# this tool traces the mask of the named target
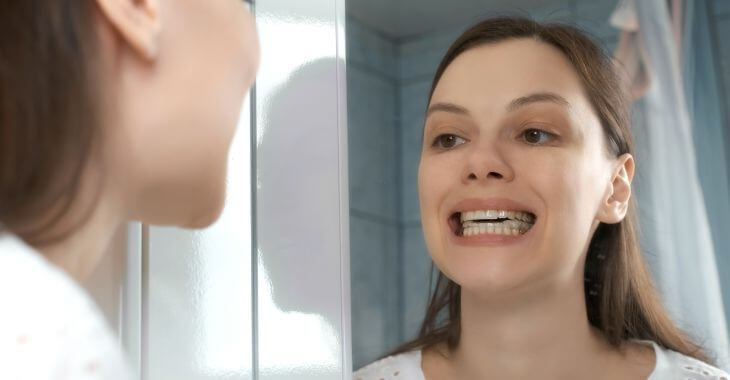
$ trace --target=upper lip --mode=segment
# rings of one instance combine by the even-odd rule
[[[515,211],[528,212],[535,216],[536,216],[535,210],[517,201],[506,198],[468,198],[460,201],[455,205],[449,214],[449,217],[455,213],[460,213],[468,211],[485,210],[494,210]]]

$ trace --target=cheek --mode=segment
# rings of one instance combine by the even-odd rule
[[[590,232],[602,195],[601,181],[598,175],[601,171],[591,163],[590,157],[578,158],[565,155],[537,161],[543,163],[539,167],[535,167],[532,184],[541,198],[546,208],[546,232],[550,239],[546,240],[551,247],[551,251],[574,252],[580,252],[588,239]]]
[[[194,123],[205,128],[205,133],[219,134],[223,143],[230,142],[238,119],[243,99],[253,82],[258,64],[259,46],[253,19],[240,1],[197,1],[187,0],[175,16],[169,31],[165,37],[169,47],[169,55],[162,56],[160,64],[166,71],[166,94],[174,108],[168,110],[178,114],[178,123]]]
[[[447,243],[444,226],[446,216],[441,214],[444,200],[455,187],[459,185],[459,179],[453,168],[454,163],[450,160],[443,157],[427,157],[422,159],[419,168],[418,183],[421,217],[424,236],[429,253],[438,264],[440,256],[445,255],[444,248]]]
[[[444,170],[444,160],[437,158],[427,157],[422,159],[419,165],[418,180],[419,199],[420,201],[422,220],[430,222],[437,219],[440,204],[448,191],[452,179],[448,176],[449,172]]]

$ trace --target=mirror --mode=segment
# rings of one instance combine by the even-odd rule
[[[486,16],[503,14],[528,16],[538,21],[570,23],[591,34],[610,55],[619,43],[619,31],[609,24],[609,17],[617,6],[617,1],[581,0],[559,0],[543,1],[527,0],[451,1],[446,8],[445,2],[416,0],[393,2],[385,0],[348,0],[347,5],[347,61],[351,258],[353,367],[357,369],[377,359],[417,334],[427,304],[432,268],[421,230],[417,178],[426,103],[434,73],[441,58],[453,40],[467,27]],[[728,184],[729,131],[722,128],[730,101],[720,97],[712,124],[699,121],[703,102],[689,101],[690,115],[695,124],[694,139],[699,180],[706,204],[709,235],[715,248],[715,259],[721,283],[726,290],[730,288],[730,240],[727,236],[730,230]],[[717,38],[730,32],[730,1],[691,2],[685,4],[686,11],[701,7],[710,24],[705,33],[687,33],[684,54],[695,58],[684,62],[684,70],[694,81],[687,86],[688,100],[698,99],[698,93],[692,91],[704,78],[690,73],[706,73],[713,69],[719,95],[730,93],[730,44]],[[655,270],[660,253],[649,250],[646,257]],[[724,293],[725,314],[730,316],[730,290]],[[696,52],[703,40],[708,49]],[[643,182],[640,169],[637,182]],[[685,12],[687,18],[699,16]]]

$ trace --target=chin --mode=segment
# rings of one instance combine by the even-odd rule
[[[462,253],[463,256],[458,259],[453,258],[442,264],[445,274],[464,289],[468,291],[485,295],[505,295],[516,289],[522,288],[534,280],[534,269],[530,264],[512,260],[502,257],[494,257],[488,258],[489,253],[474,254],[470,257]]]
[[[224,201],[225,197],[221,196],[215,201],[211,202],[204,208],[192,215],[188,221],[181,226],[181,227],[193,229],[200,229],[208,227],[217,221],[220,217],[224,208],[225,203]]]

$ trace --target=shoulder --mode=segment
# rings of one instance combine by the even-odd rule
[[[670,350],[662,348],[654,343],[656,355],[656,368],[648,380],[672,380],[676,379],[711,380],[730,380],[730,375],[726,372],[709,364],[683,354]]]
[[[421,351],[411,351],[404,353],[387,357],[374,362],[360,369],[354,373],[353,380],[413,380],[424,380],[423,373],[421,369]]]
[[[48,261],[39,253],[16,237],[6,234],[0,234],[0,302],[7,311],[3,316],[4,320],[13,321],[12,325],[6,324],[0,325],[2,329],[30,326],[44,330],[50,326],[71,323],[79,317],[95,311],[94,304],[81,288],[63,271]]]
[[[677,378],[685,379],[686,378],[692,379],[713,380],[730,380],[730,375],[726,372],[720,369],[696,359],[673,351],[668,351],[667,353],[669,365],[677,376]]]
[[[0,327],[0,355],[4,363],[0,370],[0,378],[25,379],[127,379],[131,378],[120,348],[94,303],[80,287],[60,269],[47,261],[37,252],[14,236],[0,233],[0,304],[3,310],[2,323]]]

